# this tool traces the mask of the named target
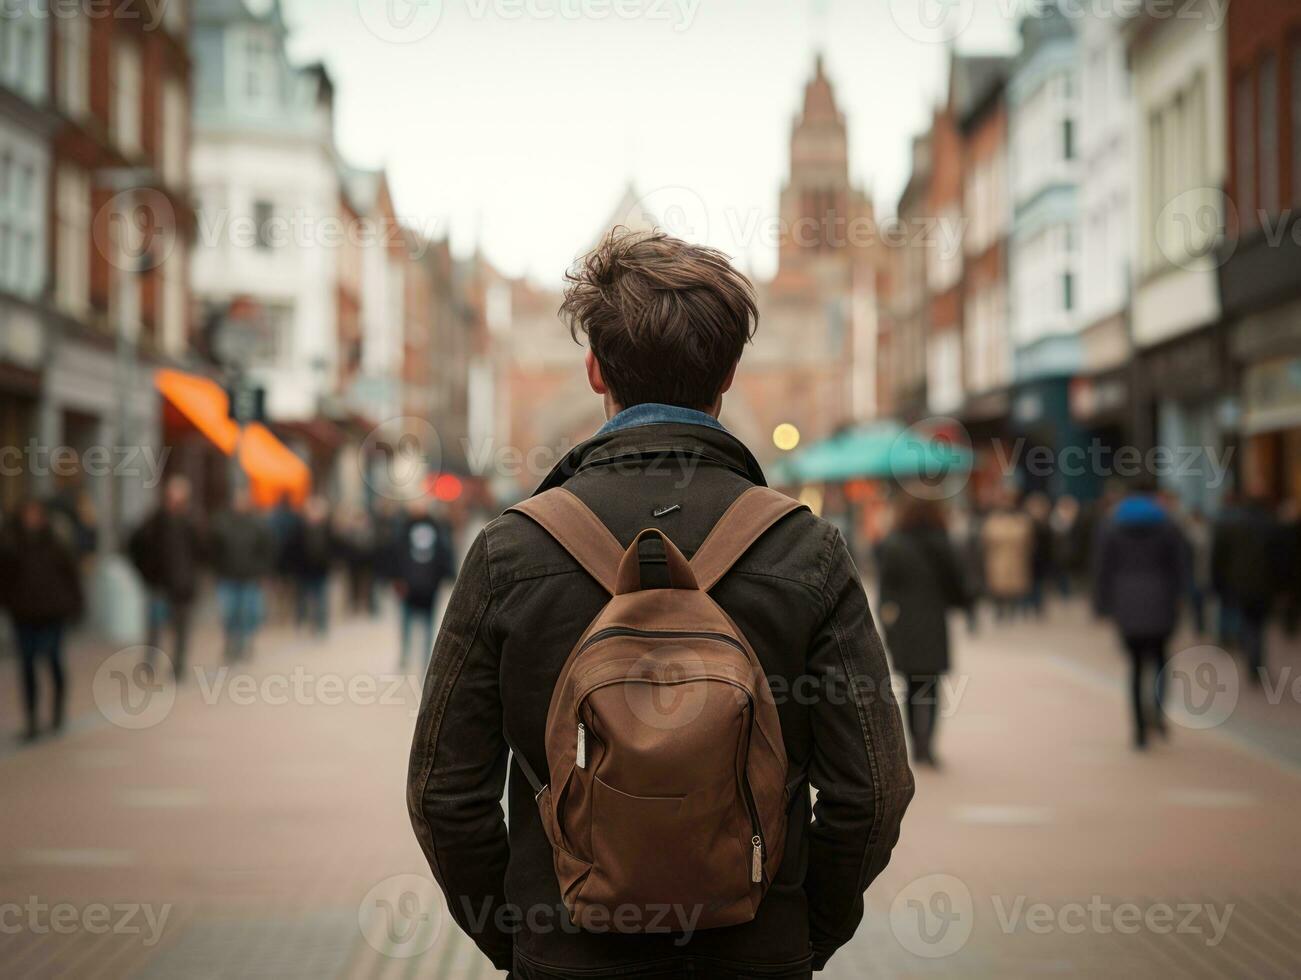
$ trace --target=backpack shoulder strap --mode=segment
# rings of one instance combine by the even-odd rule
[[[709,591],[740,558],[769,528],[786,515],[800,509],[806,509],[806,505],[771,488],[755,486],[744,491],[727,509],[690,561],[701,591]]]
[[[625,550],[598,517],[570,491],[557,487],[530,498],[508,509],[529,517],[550,534],[607,592],[614,593],[619,564]]]

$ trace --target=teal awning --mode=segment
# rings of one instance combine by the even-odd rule
[[[927,438],[913,427],[907,429],[894,422],[880,422],[852,428],[794,453],[781,460],[774,469],[773,481],[779,483],[839,482],[854,479],[890,479],[898,481],[921,479],[933,482],[949,475],[969,472],[971,465],[971,453],[968,447],[939,439]]]

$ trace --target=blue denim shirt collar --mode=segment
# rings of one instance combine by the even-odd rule
[[[597,436],[637,426],[666,423],[693,424],[706,426],[723,431],[727,431],[717,418],[704,412],[679,406],[657,403],[641,403],[622,410],[606,422],[597,432]]]

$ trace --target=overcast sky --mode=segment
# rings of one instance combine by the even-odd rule
[[[466,254],[476,242],[503,271],[554,284],[610,216],[629,182],[683,232],[727,250],[757,275],[770,276],[776,262],[771,230],[779,188],[787,172],[789,131],[819,48],[849,124],[852,176],[888,214],[908,173],[909,137],[924,128],[946,79],[944,35],[956,33],[962,51],[1012,50],[1015,0],[283,0],[295,60],[323,59],[336,79],[339,144],[347,160],[362,166],[387,165],[400,216],[436,237],[450,228],[456,252]]]

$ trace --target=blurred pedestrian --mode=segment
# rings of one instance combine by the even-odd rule
[[[341,514],[336,533],[340,553],[346,569],[348,603],[350,612],[374,616],[377,611],[375,591],[375,569],[377,545],[374,523],[364,509],[355,508]]]
[[[1040,619],[1045,615],[1048,586],[1054,577],[1053,550],[1054,543],[1051,522],[1053,506],[1049,497],[1040,491],[1027,496],[1024,509],[1032,521],[1031,585],[1027,608]]]
[[[454,556],[450,531],[444,523],[435,519],[426,500],[420,499],[408,503],[407,519],[397,541],[392,565],[395,589],[401,601],[401,639],[400,666],[405,669],[413,631],[419,624],[423,638],[421,662],[426,667],[432,650],[434,636],[433,623],[437,599],[442,583],[454,575]]]
[[[940,678],[951,668],[947,610],[969,604],[958,557],[951,543],[939,505],[929,500],[907,496],[902,502],[894,529],[879,545],[877,559],[880,576],[880,613],[893,670],[906,678],[908,689],[906,713],[915,763],[938,767],[933,745],[941,706]]]
[[[1082,549],[1080,537],[1082,526],[1080,505],[1077,498],[1069,494],[1063,494],[1054,504],[1049,521],[1051,532],[1051,563],[1058,591],[1063,598],[1068,598],[1074,593],[1081,570]]]
[[[217,589],[224,634],[224,656],[227,663],[244,659],[249,655],[253,638],[263,619],[264,611],[262,580],[272,570],[274,559],[274,541],[269,525],[253,510],[251,498],[247,490],[241,489],[235,492],[231,507],[214,521],[211,537],[212,564],[218,580]]]
[[[317,635],[325,635],[328,629],[329,613],[328,583],[335,550],[330,519],[329,503],[322,497],[313,495],[306,503],[302,519],[294,529],[288,542],[285,566],[293,580],[295,592],[295,621],[300,628],[308,623]]]
[[[1212,525],[1211,532],[1211,565],[1212,589],[1216,597],[1218,643],[1227,649],[1236,648],[1240,645],[1240,614],[1234,602],[1234,594],[1229,581],[1229,542],[1241,514],[1238,497],[1235,492],[1228,492],[1223,498],[1220,511]]]
[[[295,578],[291,564],[290,548],[303,520],[294,507],[291,494],[283,493],[268,516],[268,526],[272,536],[274,552],[273,567],[269,580],[270,602],[273,617],[278,621],[288,621],[296,616],[298,605]]]
[[[1005,488],[1000,495],[998,506],[985,520],[982,532],[986,590],[994,602],[998,618],[1006,619],[1026,607],[1033,583],[1033,554],[1035,533],[1033,521],[1028,515],[1016,509],[1017,497],[1015,489]]]
[[[44,663],[52,684],[52,729],[56,731],[63,726],[66,696],[63,645],[66,628],[79,617],[83,609],[83,594],[74,549],[54,533],[46,505],[31,499],[20,506],[17,517],[0,542],[0,599],[12,618],[19,652],[26,740],[35,739],[39,733],[37,664]]]
[[[192,488],[188,479],[178,475],[170,478],[164,486],[162,504],[139,526],[129,539],[128,552],[132,562],[144,581],[149,593],[147,646],[149,650],[148,662],[152,664],[153,651],[160,648],[163,627],[170,625],[173,635],[173,646],[170,654],[176,681],[183,680],[189,641],[192,605],[198,592],[203,545],[200,529],[191,512]]]
[[[1295,639],[1301,629],[1301,504],[1296,500],[1288,500],[1282,504],[1279,511],[1282,597],[1283,604],[1282,615],[1283,627],[1287,637]]]
[[[1180,602],[1186,594],[1189,565],[1186,542],[1150,484],[1141,484],[1118,505],[1100,535],[1094,600],[1095,612],[1114,621],[1131,661],[1131,692],[1135,746],[1141,750],[1147,747],[1149,727],[1165,736],[1166,729],[1162,712],[1168,644],[1177,624]]]
[[[1238,641],[1247,664],[1249,682],[1261,685],[1267,667],[1266,632],[1270,610],[1281,588],[1284,559],[1284,550],[1281,529],[1266,503],[1258,498],[1249,498],[1236,511],[1232,520],[1226,523],[1214,540],[1216,551],[1211,564],[1218,569],[1223,599],[1233,609]]]
[[[973,634],[977,632],[979,624],[979,599],[984,593],[984,558],[982,542],[984,516],[972,506],[957,508],[950,523],[950,538],[957,557],[962,575],[964,591],[967,597],[966,614],[968,632]]]
[[[1194,629],[1199,636],[1206,635],[1208,626],[1207,613],[1208,600],[1212,590],[1212,536],[1211,527],[1202,511],[1195,507],[1190,509],[1181,524],[1181,530],[1188,543],[1190,568],[1188,581],[1189,585],[1188,598]]]

